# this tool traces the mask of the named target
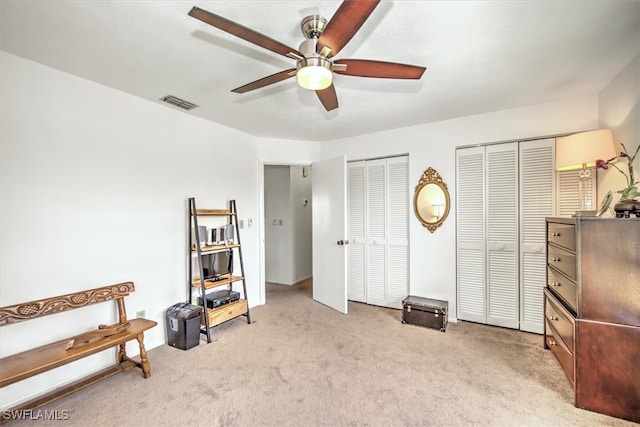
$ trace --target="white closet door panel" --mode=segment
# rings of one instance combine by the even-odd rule
[[[554,157],[555,138],[545,140],[529,141],[520,143],[520,224],[521,231],[520,250],[520,329],[530,332],[543,333],[544,317],[543,319],[544,304],[543,291],[546,280],[546,237],[545,218],[554,215],[555,162]]]
[[[491,251],[488,254],[488,304],[487,323],[493,325],[518,329],[519,323],[519,307],[518,272],[517,253],[513,252]]]
[[[402,300],[409,295],[409,190],[408,167],[408,156],[387,158],[387,227],[388,231],[387,240],[387,285],[386,289],[387,307],[401,309],[402,305]]]
[[[387,275],[386,264],[386,162],[383,158],[378,160],[366,161],[366,183],[367,205],[366,213],[367,221],[366,235],[367,239],[367,285],[367,294],[366,301],[370,304],[386,306],[386,279]]]
[[[369,244],[367,247],[367,281],[366,285],[367,289],[366,302],[370,304],[386,306],[386,245],[382,244]]]
[[[366,264],[365,259],[365,247],[364,243],[356,243],[350,242],[348,246],[349,267],[348,284],[348,299],[351,300],[361,302],[366,302],[366,275],[365,268]]]
[[[520,146],[520,203],[522,238],[522,243],[537,243],[546,244],[545,218],[554,214],[553,204],[553,193],[555,181],[554,160],[554,139],[523,142]]]
[[[484,244],[485,235],[484,230],[484,222],[485,218],[484,209],[484,199],[485,195],[484,186],[484,147],[475,147],[473,148],[457,150],[456,204],[457,208],[457,236],[458,242],[475,243]]]
[[[546,257],[545,253],[523,253],[521,256],[521,288],[520,329],[524,331],[541,334],[543,333],[544,311],[544,306],[543,291],[546,281]]]
[[[366,234],[369,242],[375,239],[382,242],[386,237],[386,168],[385,159],[366,161],[366,198],[367,196],[366,211],[367,221]]]
[[[487,323],[504,327],[519,328],[518,239],[518,143],[509,143],[486,147],[487,165],[486,177],[487,201],[487,249],[488,253],[487,280]]]
[[[458,297],[458,319],[484,323],[486,322],[485,285],[485,253],[484,248],[478,250],[470,249],[464,249],[458,248],[458,287],[457,291]]]
[[[409,203],[408,190],[409,186],[408,181],[408,161],[407,157],[399,157],[387,159],[387,207],[388,217],[387,219],[389,232],[387,238],[394,241],[396,245],[404,242],[408,245],[409,231]]]
[[[507,250],[515,250],[515,245],[517,241],[518,223],[518,182],[517,143],[511,143],[487,147],[487,216],[488,242],[493,243],[500,243],[511,245]]]
[[[408,282],[409,278],[408,271],[408,245],[395,245],[389,244],[387,250],[388,257],[387,278],[387,294],[386,296],[387,302],[386,306],[399,309],[402,308],[402,300],[409,295]]]
[[[456,151],[457,166],[456,170],[457,242],[457,285],[458,319],[486,323],[485,260],[485,147],[473,147],[475,148],[461,149]]]
[[[361,302],[366,302],[366,292],[365,231],[365,210],[366,204],[365,181],[365,165],[363,161],[348,163],[348,235],[349,245],[347,246],[349,271],[348,278],[348,299]]]
[[[363,161],[358,162],[348,163],[348,213],[349,217],[348,226],[349,238],[365,238],[365,195],[365,166]]]

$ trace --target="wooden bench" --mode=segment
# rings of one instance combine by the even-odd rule
[[[119,346],[115,365],[83,379],[53,391],[45,395],[20,405],[15,410],[33,409],[48,403],[117,373],[122,372],[132,367],[139,367],[145,379],[150,377],[150,365],[143,342],[145,331],[157,325],[155,321],[139,318],[128,320],[125,309],[124,298],[135,290],[133,282],[126,282],[74,293],[0,308],[0,326],[4,326],[99,303],[113,300],[117,303],[119,322],[113,325],[96,325],[98,329],[48,344],[0,359],[0,388],[113,347]],[[126,343],[134,339],[138,340],[140,352],[140,363],[126,356]]]

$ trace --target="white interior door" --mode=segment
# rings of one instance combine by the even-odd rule
[[[345,314],[347,313],[347,251],[345,247],[346,235],[347,202],[346,197],[346,160],[344,156],[313,163],[312,201],[313,247],[313,299]]]

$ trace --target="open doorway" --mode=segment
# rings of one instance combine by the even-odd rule
[[[264,264],[265,304],[269,298],[294,292],[312,296],[312,184],[312,169],[310,165],[264,165],[263,174],[263,187]]]

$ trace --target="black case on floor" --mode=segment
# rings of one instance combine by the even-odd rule
[[[410,324],[439,330],[445,333],[448,320],[448,302],[444,301],[419,297],[410,295],[402,301],[403,310],[402,313],[402,323]]]

